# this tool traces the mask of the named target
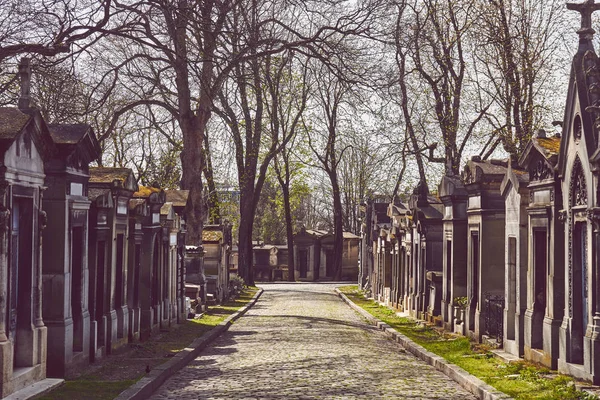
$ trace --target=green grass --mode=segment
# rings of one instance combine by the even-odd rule
[[[442,357],[451,363],[455,364],[499,390],[516,399],[583,399],[590,400],[598,398],[575,389],[573,378],[553,372],[541,367],[523,361],[507,364],[494,357],[487,347],[470,342],[466,337],[445,333],[428,326],[411,318],[405,318],[397,316],[395,311],[366,298],[356,285],[339,287],[349,299],[378,319],[388,324],[398,331],[426,349]]]
[[[249,302],[259,289],[255,287],[250,287],[243,291],[238,298],[217,306],[213,306],[199,319],[189,320],[184,324],[147,341],[131,344],[128,349],[114,356],[110,356],[95,365],[90,366],[89,370],[84,372],[76,379],[67,380],[64,385],[51,392],[36,398],[40,400],[86,400],[113,399],[120,393],[145,375],[146,366],[153,368],[163,363],[175,354],[189,345],[197,338],[205,334]]]

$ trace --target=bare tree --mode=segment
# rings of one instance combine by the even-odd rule
[[[144,0],[136,2],[120,2],[116,5],[121,29],[115,32],[110,46],[119,48],[119,55],[111,54],[112,67],[105,74],[107,81],[120,82],[130,89],[132,101],[122,110],[126,112],[137,107],[150,105],[163,108],[177,120],[182,137],[183,149],[181,155],[182,174],[181,187],[190,190],[189,207],[187,211],[188,241],[198,245],[204,217],[203,174],[206,170],[205,134],[208,122],[212,116],[214,104],[226,81],[236,78],[236,70],[252,60],[274,55],[295,48],[324,59],[335,43],[329,39],[333,32],[348,34],[364,31],[364,25],[369,13],[362,8],[357,12],[353,9],[333,20],[324,18],[337,10],[313,10],[313,3],[295,2],[259,2],[251,0],[230,0],[216,1],[182,0],[172,1]],[[249,262],[248,257],[241,256],[241,263]]]
[[[333,263],[332,268],[335,280],[341,279],[342,267],[343,233],[343,209],[339,175],[339,167],[345,151],[351,147],[343,143],[343,128],[346,108],[350,106],[348,98],[351,94],[352,87],[350,83],[333,75],[328,69],[317,66],[314,70],[313,77],[315,90],[313,95],[316,106],[312,115],[311,127],[308,137],[308,142],[316,161],[315,165],[324,171],[328,178],[331,186],[331,195],[333,215],[334,245]]]
[[[297,133],[301,126],[301,118],[306,108],[309,89],[306,66],[301,64],[297,67],[301,70],[296,72],[293,53],[289,53],[286,57],[282,59],[274,75],[267,75],[267,85],[270,99],[270,106],[267,112],[269,118],[271,131],[280,131],[282,137],[290,137],[289,141],[283,142],[278,154],[274,158],[273,166],[277,180],[282,191],[286,232],[286,239],[288,247],[288,281],[294,281],[295,262],[293,254],[294,219],[292,209],[292,179],[297,178],[300,162],[294,161],[293,150],[296,143]]]
[[[552,103],[555,96],[554,72],[557,68],[561,50],[561,42],[565,33],[564,12],[564,2],[535,0],[489,0],[479,4],[482,10],[480,21],[479,49],[475,54],[480,61],[481,73],[491,84],[491,96],[499,112],[486,118],[498,133],[506,151],[515,156],[519,155],[534,132],[552,120],[552,116],[548,112],[552,107]]]

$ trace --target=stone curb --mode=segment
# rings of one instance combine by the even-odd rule
[[[447,361],[441,357],[427,350],[410,339],[397,331],[387,324],[374,317],[368,312],[352,302],[349,298],[336,288],[335,291],[343,301],[360,314],[372,325],[376,326],[380,330],[397,342],[401,344],[406,350],[448,376],[474,395],[484,400],[507,400],[512,398],[487,384],[480,379],[472,375],[460,367]]]
[[[227,318],[202,336],[196,339],[187,347],[179,352],[168,361],[155,367],[149,373],[127,389],[118,395],[115,400],[139,400],[148,398],[170,377],[197,357],[200,352],[230,327],[232,323],[246,313],[257,301],[264,289],[260,289],[246,305]]]

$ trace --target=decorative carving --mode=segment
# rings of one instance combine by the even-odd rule
[[[582,270],[583,284],[584,298],[588,298],[587,272],[587,252],[588,248],[587,239],[587,227],[584,225],[581,230],[582,240],[583,244],[582,259]]]
[[[572,298],[572,267],[573,253],[572,244],[573,228],[571,225],[570,217],[567,221],[568,231],[568,311],[569,317],[573,317]]]
[[[4,234],[5,233],[9,230],[10,224],[10,210],[5,207],[6,206],[0,205],[0,233]]]
[[[40,231],[44,229],[47,225],[48,218],[46,212],[42,210],[39,210],[39,217],[38,215],[39,223],[39,227]]]
[[[580,140],[582,136],[582,129],[583,131],[581,117],[578,115],[576,115],[573,125],[573,131],[574,137],[576,142]]]
[[[475,182],[474,175],[472,172],[471,168],[467,167],[466,169],[465,167],[465,176],[464,180],[466,184],[470,184]]]
[[[567,210],[561,210],[559,211],[558,212],[558,218],[559,222],[564,223],[566,222],[568,217]]]
[[[552,176],[552,172],[549,166],[544,161],[540,159],[537,163],[535,163],[533,167],[530,171],[531,180],[543,180],[548,178]]]
[[[555,191],[554,189],[550,189],[550,201],[553,202],[555,201]]]
[[[587,192],[587,187],[581,164],[581,161],[577,158],[574,165],[571,177],[570,188],[570,206],[587,205],[588,201]]]

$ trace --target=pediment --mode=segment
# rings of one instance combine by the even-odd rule
[[[593,159],[597,144],[595,120],[599,113],[597,88],[593,78],[598,74],[598,59],[591,44],[587,47],[580,44],[580,48],[573,59],[563,122],[562,140],[560,148],[558,167],[559,174],[564,177],[569,159],[573,157],[575,153],[585,155],[588,160]]]

